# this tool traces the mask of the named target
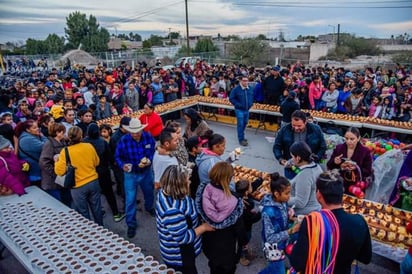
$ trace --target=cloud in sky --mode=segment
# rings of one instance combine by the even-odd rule
[[[412,13],[412,2],[401,0],[369,0],[365,1],[349,0],[344,2],[335,0],[310,0],[304,1],[294,0],[266,1],[244,0],[188,0],[190,35],[224,35],[233,34],[248,37],[264,34],[270,37],[276,37],[281,30],[288,39],[293,39],[299,35],[317,35],[337,31],[337,25],[341,23],[341,32],[347,32],[366,37],[386,37],[412,31],[412,23],[410,15]],[[45,39],[50,32],[63,36],[67,17],[71,12],[79,11],[88,15],[92,14],[96,17],[100,25],[108,29],[111,33],[136,32],[146,37],[151,34],[166,35],[169,30],[185,34],[185,15],[184,0],[163,0],[149,1],[123,0],[118,2],[111,0],[90,1],[76,0],[62,0],[58,1],[40,0],[33,1],[19,0],[4,0],[0,8],[2,14],[0,21],[0,42],[24,40],[28,38]]]

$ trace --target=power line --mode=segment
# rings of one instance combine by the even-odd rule
[[[158,8],[153,9],[149,10],[136,14],[132,16],[126,17],[122,19],[121,18],[118,22],[110,23],[112,24],[107,26],[109,27],[112,27],[116,25],[124,23],[128,23],[136,21],[136,20],[156,13],[161,10],[164,10],[164,8],[175,5],[181,3],[183,3],[183,0],[178,0],[180,1],[173,2]]]
[[[412,5],[406,5],[394,6],[394,3],[398,2],[402,4],[411,4],[411,1],[404,1],[401,0],[397,1],[364,2],[359,3],[353,2],[346,2],[346,5],[337,5],[342,3],[318,2],[306,2],[302,3],[298,2],[294,3],[288,2],[244,2],[231,3],[231,5],[236,6],[243,6],[266,7],[303,8],[351,8],[380,9],[397,9],[412,8]],[[205,0],[194,0],[191,2],[204,3],[215,3],[217,2]],[[369,3],[374,5],[379,4],[392,4],[385,6],[368,6]],[[357,4],[360,4],[364,6],[358,6]]]

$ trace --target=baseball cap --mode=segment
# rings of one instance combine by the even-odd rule
[[[197,136],[193,136],[189,138],[188,138],[186,142],[186,147],[189,151],[193,148],[195,147],[202,146],[209,141],[206,139],[202,139],[201,137]]]
[[[129,126],[131,118],[127,116],[123,116],[120,121],[120,125],[123,126],[121,125]]]
[[[276,71],[280,71],[280,67],[278,66],[274,66],[273,65],[272,70]]]

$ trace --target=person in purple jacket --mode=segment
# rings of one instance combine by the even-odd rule
[[[372,167],[372,156],[368,148],[367,148],[360,143],[360,133],[358,129],[354,127],[349,127],[344,136],[345,140],[345,143],[336,146],[332,154],[330,159],[327,164],[328,170],[336,169],[340,169],[344,180],[345,193],[350,194],[349,190],[349,186],[354,184],[358,181],[363,181],[367,184],[371,183],[373,174]],[[352,172],[346,172],[343,167],[350,162],[354,162],[360,168],[352,171],[356,176],[356,177],[349,176]]]
[[[30,185],[29,179],[27,173],[23,170],[27,171],[29,166],[27,162],[23,160],[19,160],[12,149],[10,141],[0,135],[0,187],[5,187],[11,189],[15,193],[19,195],[25,194],[24,188]]]

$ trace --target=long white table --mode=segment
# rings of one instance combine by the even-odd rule
[[[314,117],[314,120],[320,123],[328,123],[347,127],[368,128],[368,129],[384,131],[389,132],[393,132],[407,134],[412,134],[412,129],[398,128],[394,127],[377,125],[378,124],[363,123],[356,121],[347,121],[334,119],[330,119],[318,117]],[[199,101],[198,104],[200,106],[219,108],[234,110],[234,106],[232,105],[218,104],[202,102]],[[271,111],[256,109],[251,108],[250,112],[264,115],[268,115],[280,117],[283,115],[279,112]]]
[[[27,194],[20,196],[20,197],[16,194],[11,195],[7,196],[0,196],[0,210],[7,208],[11,209],[19,203],[27,204],[31,203],[35,204],[37,208],[48,207],[53,208],[57,211],[62,212],[67,212],[71,209],[66,206],[50,196],[39,188],[34,186],[30,186],[25,189]],[[0,240],[14,256],[29,272],[33,273],[34,271],[30,260],[14,242],[7,235],[4,230],[5,229],[0,228]]]
[[[53,273],[119,273],[123,271],[142,273],[162,272],[167,270],[166,265],[161,265],[150,256],[144,256],[140,248],[112,232],[87,219],[64,205],[37,187],[31,186],[26,188],[27,194],[21,196],[13,195],[0,197],[0,240],[30,273],[45,273],[49,271]],[[173,269],[166,273],[174,273]]]

